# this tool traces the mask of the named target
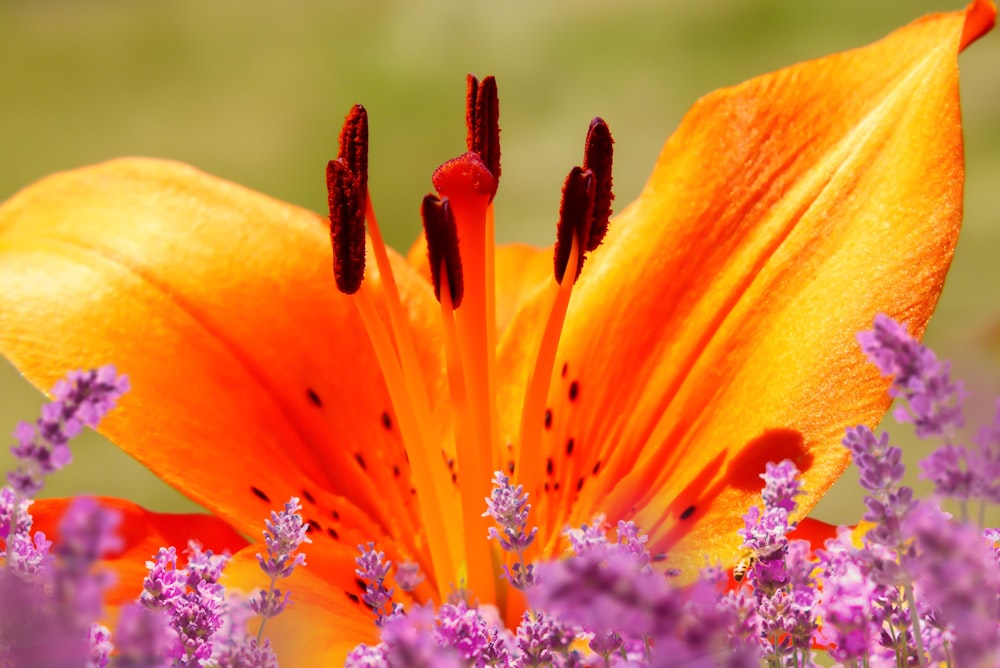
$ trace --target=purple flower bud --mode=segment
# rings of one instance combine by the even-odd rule
[[[21,422],[13,433],[17,442],[10,450],[19,461],[18,468],[8,473],[8,481],[20,496],[33,497],[42,487],[44,477],[64,467],[72,458],[67,442],[79,433],[83,425],[94,427],[114,406],[117,400],[128,388],[128,380],[123,376],[117,376],[114,366],[109,365],[96,370],[70,372],[66,379],[59,381],[52,390],[54,400],[42,407],[41,416],[34,425]]]
[[[416,606],[406,614],[398,614],[385,618],[382,630],[382,637],[387,666],[406,666],[410,668],[460,668],[462,664],[454,651],[438,644],[435,637],[435,618],[432,606]]]
[[[89,629],[88,636],[88,642],[90,651],[87,664],[87,668],[106,668],[109,662],[110,654],[113,649],[111,641],[110,632],[108,628],[99,624],[92,624]]]
[[[488,532],[489,538],[498,540],[505,551],[519,553],[523,552],[534,540],[537,531],[537,527],[527,532],[527,519],[531,506],[527,502],[527,495],[521,485],[512,487],[508,478],[500,471],[495,471],[493,481],[493,489],[490,497],[486,499],[487,511],[482,515],[491,517],[500,528],[491,527]]]
[[[366,584],[366,591],[362,598],[363,602],[371,608],[376,615],[376,623],[381,626],[387,617],[399,611],[399,606],[393,605],[392,598],[393,590],[386,587],[384,583],[391,568],[391,562],[385,561],[383,552],[376,551],[374,543],[370,543],[366,546],[357,546],[362,555],[355,559],[358,566],[355,572]]]
[[[115,640],[117,645],[116,668],[165,668],[171,665],[167,652],[175,637],[170,627],[170,615],[162,610],[150,610],[139,604],[133,604],[122,609],[115,632]]]
[[[962,409],[966,393],[961,383],[950,380],[950,364],[937,361],[936,355],[907,333],[904,327],[884,314],[877,314],[872,331],[859,333],[858,338],[863,350],[884,375],[894,377],[889,395],[902,398],[907,402],[893,413],[899,422],[912,422],[919,437],[951,435],[965,424]]]
[[[268,555],[266,560],[258,553],[257,558],[263,571],[273,579],[280,579],[289,577],[296,567],[305,564],[305,555],[297,552],[303,543],[312,543],[311,539],[307,536],[307,527],[300,513],[302,508],[298,498],[292,497],[285,505],[284,511],[278,512],[272,511],[270,519],[266,521],[265,542]]]
[[[414,590],[425,580],[425,576],[420,572],[419,564],[412,562],[403,562],[397,565],[395,580],[401,590],[409,592]]]

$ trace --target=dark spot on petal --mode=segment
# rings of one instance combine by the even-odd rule
[[[335,540],[339,540],[339,534],[332,528],[328,527],[326,531],[329,536],[333,539]]]
[[[574,449],[575,443],[575,438],[568,438],[566,445],[566,456],[568,457],[572,455]]]
[[[390,414],[386,411],[384,411],[381,416],[382,426],[387,430],[392,430],[392,420]]]
[[[340,516],[338,511],[334,510],[332,510],[331,516],[335,521],[339,521],[340,520]]]
[[[695,512],[697,508],[693,505],[690,505],[681,512],[680,516],[679,516],[681,520],[685,520],[690,518]]]
[[[322,526],[316,521],[312,519],[308,519],[306,522],[306,528],[308,533],[312,533],[313,531],[322,532]]]
[[[270,503],[270,498],[263,491],[258,488],[251,486],[251,491],[255,496],[264,501]]]
[[[368,585],[364,580],[360,578],[356,578],[355,583],[356,585],[362,593],[366,593]]]
[[[552,425],[553,415],[551,409],[546,409],[544,419],[544,425],[546,429],[550,429]]]
[[[394,465],[393,468],[393,475],[398,478],[401,474],[400,469],[398,465]]]
[[[553,491],[559,491],[560,487],[560,483],[558,482],[556,482],[553,486]]]
[[[570,401],[575,401],[579,394],[579,385],[578,381],[572,381],[570,385],[568,395]]]
[[[814,457],[806,450],[803,433],[786,427],[767,430],[740,447],[734,449],[734,456],[725,464],[725,481],[729,486],[744,490],[758,492],[761,488],[760,475],[765,472],[767,463],[791,459],[799,470],[804,473],[812,467]]]
[[[592,475],[597,475],[600,469],[601,465],[601,463],[599,459],[595,464],[592,470]]]
[[[513,475],[515,468],[515,462],[511,460],[511,461],[508,462],[508,466],[507,466],[509,474]]]
[[[457,474],[453,472],[451,476],[451,479],[454,484],[457,484]]]
[[[576,487],[577,492],[581,491],[582,487],[584,483],[584,478],[580,477],[577,482]]]
[[[547,474],[551,476],[554,474],[554,464],[553,460],[550,456],[547,460],[546,469]]]
[[[549,492],[550,490],[550,484],[547,482],[545,482],[544,485],[544,490],[545,492]]]
[[[356,604],[360,604],[360,598],[356,595],[352,593],[348,592],[345,592],[346,596],[354,603]]]
[[[366,470],[366,465],[365,461],[360,453],[355,453],[355,458],[360,467],[364,470]]]
[[[564,363],[561,370],[561,375],[562,377],[566,377],[568,370],[568,362],[564,362]]]
[[[307,395],[310,400],[314,405],[318,407],[322,407],[323,405],[322,401],[318,394],[311,388],[307,388]]]
[[[302,496],[306,501],[310,503],[315,504],[315,500],[311,493],[308,490],[304,489],[302,491]]]
[[[410,491],[411,493],[411,495],[416,495],[417,491],[415,488],[416,487],[411,487]]]

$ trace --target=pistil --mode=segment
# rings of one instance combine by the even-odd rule
[[[489,521],[481,515],[480,508],[490,489],[490,479],[498,458],[495,394],[491,393],[490,377],[493,372],[495,350],[489,347],[485,267],[486,239],[486,213],[490,199],[496,191],[496,181],[477,153],[470,151],[444,164],[435,171],[433,182],[440,196],[425,197],[423,211],[429,255],[436,292],[442,304],[442,314],[448,346],[449,378],[454,408],[456,453],[461,481],[460,490],[469,582],[479,596],[494,595],[496,578],[489,546],[480,539],[489,528]]]

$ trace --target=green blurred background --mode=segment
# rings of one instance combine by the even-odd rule
[[[959,8],[959,3],[900,0],[763,1],[759,0],[641,1],[543,0],[396,2],[181,0],[0,0],[0,200],[49,173],[125,154],[177,158],[272,195],[322,212],[325,206],[324,164],[335,152],[339,125],[351,103],[365,103],[372,122],[371,180],[379,217],[391,244],[405,249],[418,232],[417,207],[436,165],[464,150],[464,77],[467,72],[498,75],[502,104],[504,177],[497,201],[499,239],[551,243],[562,178],[580,159],[586,125],[595,114],[607,118],[616,139],[616,194],[622,205],[637,194],[664,140],[700,94],[794,62],[865,44],[928,11]],[[948,284],[927,338],[985,398],[977,413],[985,416],[998,389],[1000,337],[1000,36],[991,34],[961,59],[968,162],[966,225]],[[90,435],[78,441],[76,463],[48,483],[48,495],[92,493],[126,496],[158,510],[189,508],[190,504],[100,438]],[[9,434],[18,420],[35,418],[42,398],[0,360],[0,433]],[[863,508],[851,473],[817,511],[827,521],[856,522]],[[0,469],[10,462],[3,447]]]

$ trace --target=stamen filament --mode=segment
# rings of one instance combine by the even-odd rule
[[[558,284],[554,279],[549,288],[551,305],[527,388],[520,425],[520,445],[515,471],[518,482],[522,484],[536,504],[536,518],[540,516],[547,495],[540,494],[543,465],[541,442],[546,408],[560,337],[574,282],[571,277],[575,276],[580,258],[580,242],[574,234],[565,274],[567,279]]]
[[[370,240],[386,298],[384,303],[389,314],[392,335],[407,384],[410,399],[414,402],[417,413],[429,420],[433,418],[425,377],[417,356],[415,344],[390,263],[385,245],[378,225],[370,195],[366,202],[366,219]]]
[[[406,449],[410,459],[414,485],[422,491],[417,499],[423,524],[426,528],[433,569],[438,591],[443,598],[455,575],[454,556],[459,555],[462,548],[458,537],[446,529],[444,521],[446,505],[439,494],[450,488],[445,467],[438,453],[432,451],[430,435],[426,433],[427,425],[420,419],[410,398],[407,382],[394,347],[375,305],[369,281],[363,281],[354,301],[371,341],[390,396]]]

